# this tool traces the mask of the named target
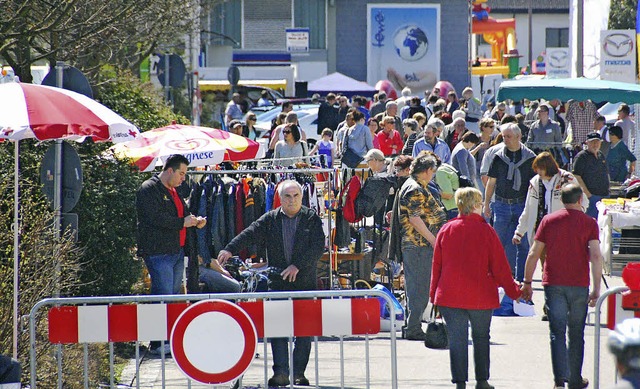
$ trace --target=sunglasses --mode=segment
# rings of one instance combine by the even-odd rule
[[[283,133],[285,134],[289,134],[293,132],[290,130],[284,130]]]
[[[248,120],[255,121],[258,119],[254,117],[251,118],[246,119]]]

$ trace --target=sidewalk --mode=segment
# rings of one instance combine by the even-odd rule
[[[540,283],[539,270],[534,279],[534,300],[537,317],[493,317],[491,331],[491,383],[498,389],[532,389],[547,388],[553,385],[549,344],[548,322],[542,322],[541,317],[544,298]],[[425,348],[422,342],[403,340],[397,332],[397,345],[398,387],[432,389],[453,387],[450,381],[449,355],[447,350],[433,350]],[[391,374],[389,333],[381,333],[371,337],[369,348],[370,358],[370,388],[387,389],[391,387],[390,378]],[[365,353],[364,337],[351,337],[344,340],[344,388],[366,388]],[[318,342],[319,364],[319,388],[341,388],[340,343],[336,339],[323,338]],[[600,387],[606,389],[614,384],[614,370],[613,359],[607,350],[606,343],[609,330],[603,327],[601,336]],[[161,359],[144,359],[141,366],[141,388],[162,388]],[[243,379],[243,388],[264,388],[264,344],[258,343],[259,357],[255,359]],[[172,359],[168,358],[166,362],[166,388],[212,388],[213,386],[191,382],[190,387],[187,380]],[[585,354],[583,368],[583,376],[593,383],[594,365],[594,318],[590,316],[590,322],[585,331]],[[306,374],[313,386],[316,378],[313,346]],[[473,350],[469,347],[469,387],[473,388],[475,384],[473,373]],[[132,382],[135,371],[135,362],[133,361],[123,375],[123,382]],[[606,277],[610,287],[625,285],[619,277]],[[606,302],[600,319],[603,324],[606,319]],[[269,354],[268,377],[272,374],[269,346]]]

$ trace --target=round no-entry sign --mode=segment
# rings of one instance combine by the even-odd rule
[[[249,367],[254,357],[257,346],[257,333],[253,323],[245,311],[234,304],[223,300],[206,300],[194,304],[182,312],[174,324],[171,335],[171,349],[174,360],[182,372],[191,379],[206,384],[220,384],[232,381],[242,375]]]

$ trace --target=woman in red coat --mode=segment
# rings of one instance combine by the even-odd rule
[[[446,223],[438,233],[434,250],[430,297],[441,313],[447,325],[452,380],[457,389],[465,388],[468,377],[468,324],[471,323],[475,366],[476,389],[493,389],[489,383],[490,327],[493,310],[499,307],[498,287],[502,286],[508,296],[514,299],[519,298],[521,293],[519,287],[514,280],[502,246],[494,229],[488,225],[482,216],[482,195],[476,188],[460,188],[454,196],[459,212],[459,216]]]

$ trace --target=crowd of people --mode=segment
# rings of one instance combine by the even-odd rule
[[[468,381],[467,328],[470,323],[474,349],[476,388],[489,389],[489,335],[493,309],[499,307],[498,285],[513,299],[530,300],[532,278],[537,262],[541,261],[545,299],[545,318],[549,321],[554,388],[586,388],[589,382],[581,376],[586,312],[599,296],[602,256],[599,250],[596,203],[610,194],[610,181],[624,181],[635,173],[635,158],[626,145],[634,143],[628,105],[620,105],[618,122],[609,128],[591,101],[561,103],[557,101],[496,102],[490,91],[479,100],[471,88],[464,88],[460,98],[453,89],[442,96],[439,90],[427,91],[423,99],[404,92],[398,100],[390,100],[382,90],[371,103],[361,96],[349,98],[329,93],[318,107],[318,133],[323,137],[310,149],[292,106],[283,103],[282,112],[274,121],[269,145],[275,159],[297,157],[316,153],[326,155],[329,166],[368,167],[374,176],[395,176],[395,185],[389,193],[386,222],[390,227],[390,260],[402,260],[408,313],[405,336],[408,340],[425,340],[421,317],[429,302],[437,306],[448,327],[452,382],[463,389]],[[271,265],[280,267],[285,286],[280,290],[311,290],[316,288],[316,264],[325,249],[325,236],[318,215],[301,204],[303,190],[296,181],[286,181],[278,189],[283,206],[262,216],[238,235],[212,260],[218,272],[224,274],[223,264],[247,245],[259,243],[267,248]],[[184,229],[205,227],[207,220],[186,215],[184,202],[174,192],[183,180],[188,162],[177,156],[166,161],[163,172],[144,183],[138,194],[139,251],[150,271],[153,294],[177,293],[177,259],[182,257]],[[268,384],[281,387],[290,384],[286,339],[275,339],[271,341],[274,360],[273,375]],[[309,385],[304,373],[309,358],[310,342],[308,338],[295,339],[292,370],[296,385]],[[238,120],[235,98],[226,110],[230,131],[251,135],[251,113],[247,130]],[[564,335],[569,330],[568,346]]]

